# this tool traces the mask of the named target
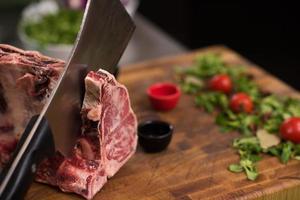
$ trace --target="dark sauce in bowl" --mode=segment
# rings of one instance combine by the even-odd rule
[[[143,122],[139,124],[138,129],[139,143],[146,153],[147,152],[152,153],[159,152],[167,148],[171,140],[173,131],[173,126],[166,122],[155,120],[153,121],[149,121]]]

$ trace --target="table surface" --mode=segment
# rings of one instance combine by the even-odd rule
[[[251,199],[262,200],[272,200],[279,199],[298,200],[300,195],[300,162],[292,159],[287,165],[281,164],[277,158],[265,155],[258,165],[260,174],[257,180],[252,182],[246,179],[245,173],[233,174],[226,169],[229,164],[237,163],[239,159],[237,153],[232,147],[232,140],[240,135],[236,132],[221,134],[219,129],[214,123],[214,117],[194,107],[193,97],[183,94],[175,110],[167,112],[156,112],[150,106],[145,93],[147,87],[155,82],[170,81],[175,82],[176,78],[174,70],[176,66],[190,66],[198,54],[213,53],[220,55],[225,62],[234,65],[242,65],[247,66],[247,71],[255,77],[254,81],[265,90],[280,95],[292,96],[300,98],[300,94],[285,84],[238,55],[229,49],[221,46],[217,46],[186,54],[146,61],[125,67],[120,72],[119,81],[127,86],[131,99],[131,104],[140,122],[152,119],[159,119],[170,122],[175,127],[171,143],[166,151],[154,154],[146,154],[139,147],[136,153],[120,170],[116,175],[109,180],[99,193],[95,196],[94,200],[197,200],[247,200]],[[56,188],[47,185],[34,183],[25,200],[82,200],[78,195],[63,193]]]

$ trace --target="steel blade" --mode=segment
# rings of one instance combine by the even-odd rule
[[[112,73],[126,47],[135,27],[130,17],[119,0],[90,0],[87,5],[81,29],[78,35],[78,37],[62,80],[61,81],[51,100],[45,115],[48,120],[53,133],[56,147],[59,151],[65,155],[69,155],[73,147],[80,132],[81,124],[80,110],[83,98],[84,90],[84,78],[89,70],[96,70],[100,68],[104,69]]]
[[[89,0],[85,12],[81,29],[78,35],[73,49],[68,62],[61,77],[58,81],[57,87],[53,91],[47,103],[40,114],[40,118],[44,115],[49,122],[54,138],[56,149],[66,156],[70,155],[76,141],[80,132],[81,124],[80,110],[83,98],[84,90],[84,78],[89,70],[96,70],[101,68],[111,72],[118,62],[127,45],[135,27],[134,23],[119,0]],[[36,123],[40,122],[39,118]],[[33,132],[35,127],[34,125]]]

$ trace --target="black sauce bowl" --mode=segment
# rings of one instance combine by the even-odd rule
[[[159,152],[167,148],[171,140],[173,131],[173,126],[169,123],[157,120],[153,120],[149,121],[146,121],[139,124],[138,129],[139,142],[140,146],[144,149],[145,152],[152,153]]]

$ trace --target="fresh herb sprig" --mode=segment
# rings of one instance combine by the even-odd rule
[[[210,113],[214,111],[216,107],[219,107],[221,109],[228,109],[228,104],[229,102],[227,97],[225,94],[218,92],[206,92],[195,97],[195,102],[197,106],[203,107],[206,111]]]
[[[222,132],[234,131],[238,131],[244,135],[249,136],[253,135],[260,123],[259,117],[255,115],[251,114],[251,115],[243,113],[236,114],[229,110],[225,110],[227,111],[221,112],[219,113],[216,118],[216,124],[220,126]]]
[[[235,139],[233,143],[233,147],[237,149],[240,156],[240,162],[237,164],[231,164],[228,169],[232,172],[236,173],[241,172],[245,172],[249,180],[254,180],[258,177],[258,173],[256,165],[256,162],[260,160],[261,158],[259,154],[263,151],[260,145],[259,141],[257,137],[245,137],[243,138]]]
[[[278,157],[282,163],[286,164],[290,159],[293,159],[300,160],[300,145],[298,144],[293,144],[292,142],[288,141],[284,142],[283,142],[276,146],[272,147],[269,148],[266,152],[271,155]]]

